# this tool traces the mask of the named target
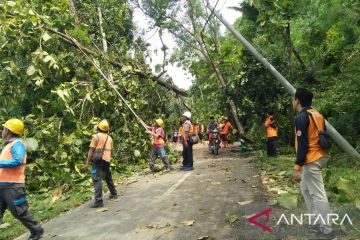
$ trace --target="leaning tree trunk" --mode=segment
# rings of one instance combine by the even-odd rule
[[[75,4],[74,4],[73,0],[68,0],[68,4],[70,13],[74,16],[75,21],[78,25],[79,21],[79,20],[77,16]]]
[[[106,35],[103,28],[103,21],[102,12],[100,7],[99,5],[97,9],[98,11],[99,24],[100,30],[102,41],[103,49],[104,53],[107,53],[108,51],[108,47],[106,39]],[[110,71],[109,70],[108,77],[111,82],[113,82],[113,77]]]

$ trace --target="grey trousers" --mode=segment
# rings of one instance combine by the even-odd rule
[[[92,172],[91,170],[92,176],[93,184],[95,192],[95,202],[97,203],[101,203],[103,202],[102,195],[103,195],[102,190],[102,179],[104,178],[109,190],[112,196],[113,195],[117,195],[117,192],[114,184],[113,181],[110,169],[110,163],[103,160],[93,165]]]
[[[39,223],[35,220],[33,216],[28,210],[28,205],[26,197],[25,190],[22,186],[18,188],[0,188],[0,204],[2,207],[7,206],[13,216],[19,220],[24,226],[30,230],[31,234],[36,234],[41,227]],[[1,210],[5,211],[4,209]]]
[[[320,215],[327,222],[328,216],[331,212],[326,192],[324,186],[322,174],[322,170],[327,167],[328,158],[324,157],[312,163],[303,166],[303,170],[302,179],[300,183],[300,188],[305,201],[306,206],[309,214],[316,214],[316,216]],[[315,223],[320,225],[320,229],[323,233],[327,234],[332,232],[332,228],[331,224],[325,224],[321,219]]]

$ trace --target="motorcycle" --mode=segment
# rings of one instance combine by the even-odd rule
[[[218,155],[219,153],[219,134],[217,129],[214,129],[211,133],[210,135],[209,133],[209,146],[211,150],[212,154],[214,154]]]

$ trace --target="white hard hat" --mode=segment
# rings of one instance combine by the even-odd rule
[[[189,119],[191,119],[191,113],[187,111],[188,112],[186,112],[182,115],[186,117]]]

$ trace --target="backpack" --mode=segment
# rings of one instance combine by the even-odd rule
[[[324,125],[325,129],[323,130],[319,130],[318,125],[318,124],[317,120],[316,120],[311,112],[307,111],[310,117],[314,123],[315,127],[319,133],[319,142],[320,146],[323,150],[327,150],[331,148],[330,136],[326,130],[325,122]]]
[[[95,163],[100,162],[102,160],[103,156],[103,155],[105,148],[109,135],[107,135],[104,145],[102,148],[95,149],[92,156],[92,161]]]

